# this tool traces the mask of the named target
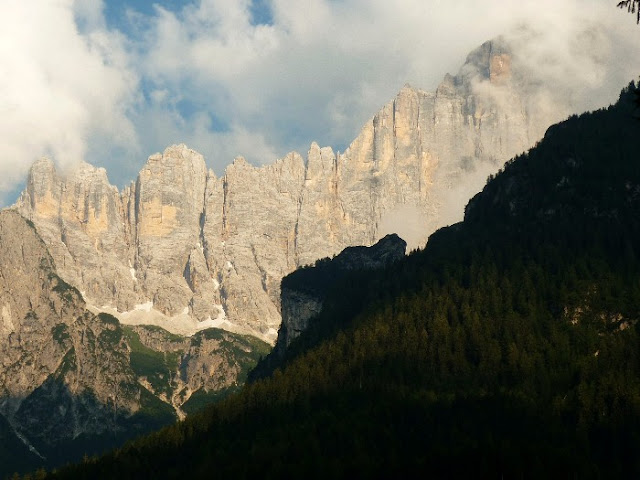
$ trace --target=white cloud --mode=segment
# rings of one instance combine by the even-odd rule
[[[0,34],[0,128],[2,139],[0,162],[0,192],[6,192],[21,178],[33,159],[50,154],[62,165],[80,158],[109,168],[110,178],[120,185],[133,178],[148,155],[178,141],[202,152],[219,175],[235,155],[243,155],[254,163],[268,163],[294,149],[305,152],[312,140],[343,150],[357,134],[361,126],[406,83],[433,90],[446,72],[456,73],[467,53],[485,40],[527,26],[528,32],[542,32],[520,47],[534,69],[572,99],[577,109],[598,107],[614,100],[621,86],[640,73],[640,30],[631,16],[600,0],[489,0],[484,2],[431,0],[270,0],[272,24],[252,25],[249,0],[204,0],[185,2],[183,9],[164,9],[160,0],[149,17],[129,11],[130,26],[120,29],[129,36],[107,29],[101,0],[40,0],[36,3],[0,0],[0,14],[11,19]]]
[[[113,137],[114,142],[135,143],[133,129],[126,115],[136,82],[135,77],[123,64],[125,58],[116,39],[99,30],[80,36],[75,24],[71,0],[53,1],[21,2],[2,1],[0,11],[5,21],[0,32],[0,192],[4,193],[24,177],[26,170],[34,159],[44,155],[50,155],[63,165],[69,165],[83,158],[87,149],[87,139],[96,131]]]
[[[271,1],[273,25],[251,25],[248,1],[204,0],[176,14],[160,9],[148,36],[147,74],[175,93],[201,102],[204,111],[268,140],[273,147],[263,154],[251,144],[241,145],[236,153],[246,155],[255,163],[271,162],[273,149],[280,157],[293,148],[304,152],[312,140],[343,149],[357,133],[361,125],[406,82],[432,90],[447,71],[455,73],[468,52],[484,41],[521,25],[544,31],[544,36],[536,37],[530,58],[545,61],[546,50],[555,48],[554,57],[558,65],[546,64],[549,80],[562,81],[564,88],[591,89],[583,103],[591,108],[612,100],[624,82],[633,76],[630,67],[614,79],[608,75],[617,68],[619,52],[612,49],[612,36],[623,30],[624,45],[637,54],[635,25],[617,11],[614,6],[588,0],[558,1],[489,1],[482,4],[469,0],[458,2],[411,0],[392,2],[380,0],[357,0],[337,2],[329,0]],[[204,153],[219,174],[231,159],[213,151]],[[229,134],[230,144],[238,144],[238,136]],[[598,87],[602,90],[596,98],[590,93]],[[219,141],[226,142],[225,134],[217,135]]]

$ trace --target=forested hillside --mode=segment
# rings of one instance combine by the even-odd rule
[[[363,477],[387,477],[419,473],[438,477],[538,478],[632,478],[640,474],[640,270],[640,122],[634,116],[634,89],[630,84],[616,106],[570,119],[550,129],[539,146],[509,163],[468,205],[464,222],[436,232],[425,248],[381,273],[355,273],[330,287],[319,319],[293,343],[280,368],[270,377],[256,382],[201,414],[132,443],[106,456],[55,472],[50,478],[128,478]]]

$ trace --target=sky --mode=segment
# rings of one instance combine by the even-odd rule
[[[434,90],[447,72],[456,73],[471,50],[497,35],[511,35],[535,68],[544,71],[551,86],[576,93],[576,109],[582,111],[613,103],[622,87],[640,74],[640,30],[633,16],[615,7],[617,0],[393,0],[157,0],[35,0],[25,1],[0,0],[0,13],[5,21],[0,32],[0,205],[11,205],[23,185],[30,165],[41,156],[51,157],[63,173],[82,160],[106,168],[111,182],[120,188],[134,179],[148,156],[175,143],[184,143],[203,154],[209,166],[220,176],[235,156],[243,156],[254,165],[268,164],[294,150],[305,154],[313,140],[343,152],[364,124],[407,83],[426,90]]]

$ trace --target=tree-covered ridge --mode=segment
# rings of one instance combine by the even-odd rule
[[[640,123],[631,116],[631,85],[615,107],[572,118],[551,129],[535,149],[511,162],[469,205],[464,222],[434,234],[425,248],[381,273],[354,273],[329,292],[316,327],[300,336],[293,352],[271,378],[256,382],[199,415],[130,444],[105,457],[59,471],[52,478],[130,478],[293,477],[385,477],[416,474],[436,477],[506,477],[631,478],[640,475],[640,278],[640,156],[638,146]]]
[[[509,217],[521,224],[564,216],[568,219],[577,216],[576,223],[588,223],[591,217],[623,218],[634,213],[629,208],[636,204],[640,191],[637,181],[640,165],[637,160],[638,152],[633,148],[637,143],[637,125],[631,121],[637,108],[634,104],[634,97],[637,93],[636,84],[632,82],[623,91],[617,104],[608,108],[579,116],[572,116],[569,120],[553,126],[548,129],[542,142],[529,152],[513,159],[505,165],[503,175],[488,183],[484,190],[468,203],[466,210],[465,222],[476,222],[509,223]]]
[[[389,234],[370,247],[360,246],[348,247],[332,258],[327,257],[319,259],[312,265],[303,266],[283,278],[281,284],[281,289],[302,292],[316,296],[320,298],[324,298],[336,282],[339,282],[351,272],[358,270],[364,272],[379,269],[392,263],[403,257],[406,251],[406,242],[395,234]]]

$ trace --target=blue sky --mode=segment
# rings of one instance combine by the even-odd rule
[[[194,1],[176,0],[160,0],[155,2],[146,0],[112,0],[104,2],[104,15],[108,27],[125,31],[129,28],[127,20],[127,10],[134,11],[145,16],[150,17],[154,14],[158,6],[171,12],[178,13],[183,9],[186,4],[194,4]],[[250,3],[249,9],[251,16],[251,23],[255,25],[264,24],[268,25],[272,23],[273,19],[271,13],[271,9],[268,0],[255,0]]]
[[[126,21],[126,10],[132,10],[146,16],[152,16],[157,6],[176,13],[180,11],[186,3],[191,3],[183,0],[161,0],[157,1],[139,0],[113,0],[104,2],[104,14],[108,27],[122,29]]]
[[[485,0],[480,8],[477,0],[238,0],[158,0],[39,0],[15,2],[0,0],[2,18],[11,18],[0,32],[0,204],[11,204],[33,160],[49,155],[63,171],[81,160],[107,168],[111,181],[120,188],[135,178],[148,156],[174,143],[183,143],[203,153],[208,164],[219,176],[237,154],[257,165],[269,163],[295,149],[304,155],[312,141],[343,151],[367,121],[407,83],[432,91],[447,72],[456,73],[467,53],[486,40],[502,34],[516,36],[517,32],[535,32],[534,41],[519,44],[556,91],[573,92],[576,111],[601,106],[615,100],[618,90],[640,72],[640,30],[631,16],[615,8],[615,1],[591,0]]]

